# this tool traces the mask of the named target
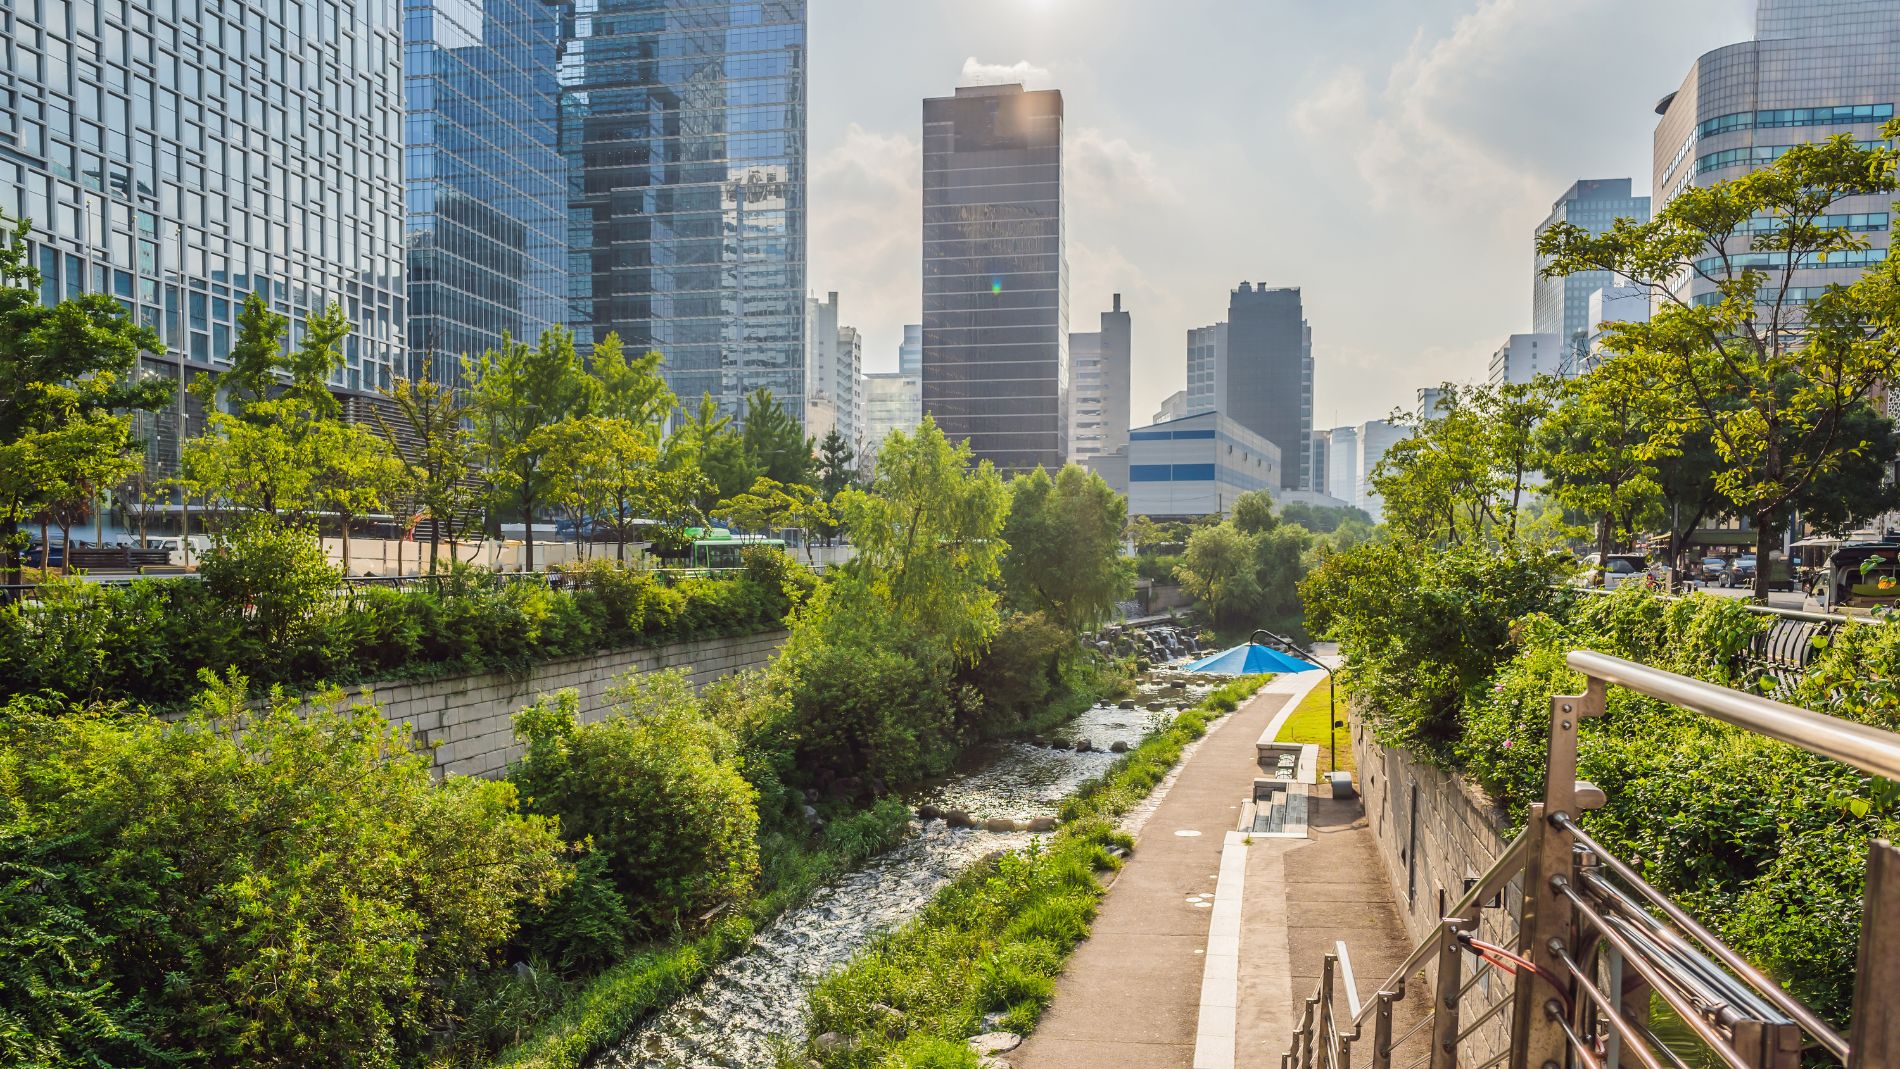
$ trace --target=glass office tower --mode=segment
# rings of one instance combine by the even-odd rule
[[[745,393],[767,386],[791,413],[802,418],[805,391],[806,181],[806,6],[804,0],[575,0],[567,11],[560,68],[560,143],[567,166],[570,270],[577,340],[582,346],[613,330],[632,348],[660,350],[670,387],[689,405],[709,392],[727,413],[738,413]]]
[[[1309,488],[1312,402],[1311,332],[1304,318],[1300,288],[1256,286],[1244,281],[1231,294],[1226,334],[1225,361],[1218,370],[1215,408],[1279,447],[1281,488],[1292,490]]]
[[[1063,105],[1058,91],[1025,92],[1021,85],[960,87],[952,97],[925,99],[923,119],[923,408],[953,441],[969,439],[974,455],[1008,472],[1063,465],[1067,445],[1068,323],[1061,184]]]
[[[504,333],[530,342],[547,327],[568,320],[565,248],[565,184],[556,139],[559,10],[541,0],[404,0],[406,249],[409,303],[407,333],[413,365],[430,358],[437,378],[453,379],[461,357],[499,346]]]
[[[345,391],[373,391],[400,369],[405,309],[401,236],[401,42],[394,4],[286,0],[19,0],[0,9],[0,208],[33,220],[32,251],[48,301],[84,292],[108,293],[161,335],[172,353],[148,364],[155,374],[185,374],[222,367],[232,346],[235,314],[247,294],[264,293],[274,309],[293,318],[292,343],[300,340],[305,316],[336,300],[356,325],[335,384]],[[140,423],[156,475],[169,474],[176,455],[180,411],[191,416],[187,433],[200,431],[193,402]]]

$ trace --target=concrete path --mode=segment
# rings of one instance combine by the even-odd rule
[[[1253,742],[1319,681],[1319,673],[1278,678],[1209,734],[1187,760],[1139,835],[1137,849],[1106,896],[1091,936],[1073,955],[1050,1008],[1032,1036],[1006,1060],[1017,1069],[1190,1069],[1195,1066],[1275,1068],[1293,1029],[1295,1007],[1312,992],[1322,956],[1339,937],[1349,940],[1362,994],[1369,994],[1405,956],[1399,928],[1358,803],[1315,797],[1306,839],[1230,836],[1258,771]],[[1233,912],[1238,912],[1238,968],[1229,966],[1233,953]],[[1213,953],[1209,959],[1210,918],[1216,919]],[[1197,1063],[1196,1032],[1204,1033]]]

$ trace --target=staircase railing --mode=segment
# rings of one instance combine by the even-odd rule
[[[1349,1005],[1341,1014],[1336,971],[1351,971],[1345,945],[1326,957],[1317,992],[1306,1000],[1282,1069],[1350,1069],[1356,1045],[1368,1043],[1370,1069],[1390,1069],[1395,1051],[1412,1055],[1402,1069],[1487,1069],[1508,1062],[1510,1069],[1701,1069],[1798,1069],[1805,1061],[1836,1062],[1851,1069],[1900,1069],[1900,852],[1883,840],[1870,844],[1850,1034],[1844,1034],[1773,981],[1586,832],[1577,817],[1607,801],[1602,789],[1576,778],[1578,725],[1603,713],[1608,688],[1616,685],[1877,775],[1900,781],[1900,735],[1590,651],[1576,651],[1566,661],[1587,680],[1584,693],[1553,697],[1544,798],[1531,806],[1526,826],[1363,1006],[1350,980],[1343,987]],[[1502,891],[1515,882],[1522,890],[1516,937],[1503,946],[1479,937],[1485,909],[1501,909]],[[1432,996],[1407,1030],[1394,1036],[1395,1016],[1408,998],[1408,977],[1429,970]],[[1508,980],[1512,994],[1464,1020],[1465,997],[1486,976]],[[1500,1015],[1508,1021],[1508,1042],[1498,1049],[1473,1049],[1472,1036]],[[1429,1028],[1429,1044],[1420,1052],[1406,1045]]]

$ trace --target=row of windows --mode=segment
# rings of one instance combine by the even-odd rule
[[[1788,266],[1788,254],[1784,252],[1752,252],[1702,258],[1696,262],[1696,268],[1704,274],[1713,275],[1749,269],[1780,268]],[[1795,269],[1818,269],[1863,267],[1887,260],[1887,249],[1855,249],[1821,253],[1803,253],[1794,264]]]
[[[1884,121],[1894,117],[1894,104],[1887,103],[1808,108],[1765,110],[1733,113],[1706,120],[1697,127],[1696,137],[1704,137],[1736,130],[1798,127]]]
[[[1166,440],[1211,440],[1217,436],[1213,429],[1187,429],[1185,430],[1151,430],[1130,432],[1131,440],[1143,441]]]
[[[1806,304],[1822,296],[1830,287],[1817,286],[1815,287],[1791,287],[1784,292],[1778,288],[1765,288],[1758,293],[1757,300],[1759,304],[1772,304],[1778,299],[1784,299],[1787,304]],[[1695,306],[1706,307],[1721,303],[1725,296],[1719,292],[1696,294],[1692,301]]]
[[[1843,229],[1853,232],[1875,232],[1888,230],[1889,224],[1889,213],[1852,213],[1820,215],[1813,220],[1813,226],[1820,229]],[[1757,215],[1746,221],[1740,229],[1742,233],[1776,232],[1786,225],[1786,219]]]
[[[1698,157],[1691,172],[1692,176],[1723,168],[1740,165],[1758,167],[1772,163],[1793,149],[1794,145],[1757,146],[1728,149]],[[1887,141],[1856,141],[1857,147],[1863,150],[1889,146]]]
[[[1215,464],[1182,464],[1130,465],[1128,479],[1132,482],[1165,482],[1212,481],[1215,477]]]

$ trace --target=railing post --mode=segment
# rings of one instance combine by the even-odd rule
[[[1371,1069],[1390,1069],[1394,994],[1391,990],[1382,990],[1376,993],[1377,1009],[1375,1013]]]
[[[1431,1032],[1430,1069],[1455,1069],[1457,1062],[1457,1040],[1460,1024],[1460,996],[1463,985],[1463,949],[1454,937],[1461,926],[1469,922],[1466,917],[1453,917],[1442,920],[1443,929],[1433,987],[1433,1020]]]
[[[1553,696],[1551,714],[1544,802],[1530,806],[1527,828],[1531,838],[1525,873],[1519,944],[1520,952],[1552,976],[1565,976],[1565,967],[1552,949],[1553,940],[1575,946],[1574,921],[1566,899],[1551,887],[1553,877],[1574,878],[1573,839],[1568,832],[1550,821],[1558,813],[1575,816],[1579,810],[1577,772],[1578,726],[1583,718],[1602,715],[1607,685],[1600,679],[1588,678],[1585,694]],[[1511,1032],[1511,1069],[1559,1069],[1568,1064],[1566,1035],[1549,1008],[1562,1005],[1569,992],[1556,990],[1546,979],[1527,971],[1516,975]]]
[[[1849,1046],[1848,1069],[1900,1069],[1900,1013],[1895,1012],[1894,992],[1900,989],[1900,852],[1887,840],[1877,840],[1870,844]]]
[[[1323,960],[1318,1011],[1314,1032],[1321,1046],[1324,1069],[1337,1069],[1334,1036],[1333,992],[1334,974],[1338,959],[1335,954],[1326,954]]]
[[[1318,999],[1314,997],[1306,999],[1299,1037],[1298,1061],[1299,1069],[1313,1069],[1313,1051],[1314,1029]]]

